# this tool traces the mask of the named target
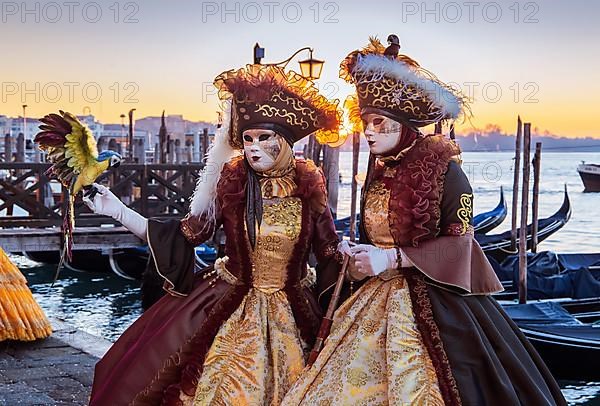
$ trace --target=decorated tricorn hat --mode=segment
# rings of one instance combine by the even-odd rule
[[[467,99],[456,90],[440,81],[430,72],[421,67],[417,62],[408,56],[399,54],[400,45],[398,37],[393,34],[388,37],[389,47],[384,47],[378,39],[372,37],[365,48],[351,52],[341,63],[340,78],[356,85],[356,98],[360,115],[372,112],[387,116],[415,129],[444,120],[452,120],[457,118],[468,108]]]
[[[244,130],[254,128],[267,128],[276,131],[291,144],[313,133],[320,143],[335,143],[339,137],[338,133],[341,116],[337,100],[330,101],[318,91],[313,82],[293,71],[285,71],[282,67],[270,65],[259,65],[255,64],[236,70],[230,70],[222,73],[216,77],[214,83],[219,91],[220,100],[231,100],[231,117],[230,142],[234,148],[243,148],[241,135]]]

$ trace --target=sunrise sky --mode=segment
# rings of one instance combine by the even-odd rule
[[[135,107],[137,117],[160,114],[163,108],[170,114],[182,114],[186,119],[216,121],[217,99],[211,86],[212,78],[222,71],[250,63],[255,42],[266,48],[265,62],[278,62],[305,45],[315,47],[314,57],[326,60],[323,74],[318,83],[327,95],[343,100],[353,89],[338,78],[338,64],[348,52],[366,44],[369,35],[376,35],[384,41],[389,33],[399,34],[402,50],[446,82],[453,82],[474,99],[472,121],[461,126],[463,131],[495,123],[508,132],[513,131],[517,113],[540,129],[557,135],[575,137],[592,136],[600,138],[600,54],[599,50],[600,26],[597,22],[600,7],[596,1],[571,1],[426,2],[418,1],[259,1],[255,2],[127,1],[103,0],[96,2],[74,2],[72,8],[61,2],[1,2],[0,7],[0,114],[15,116],[21,114],[21,104],[28,104],[28,116],[40,116],[60,108],[81,114],[86,105],[102,122],[120,122],[119,115]],[[297,58],[288,67],[298,70]]]

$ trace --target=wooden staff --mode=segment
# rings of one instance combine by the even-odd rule
[[[350,257],[348,255],[344,255],[344,260],[338,276],[332,297],[330,301],[325,315],[323,319],[314,345],[308,360],[308,366],[311,366],[316,360],[323,346],[325,340],[329,334],[333,320],[333,316],[337,306],[341,293]]]
[[[533,192],[532,211],[532,238],[531,253],[537,253],[538,237],[538,218],[539,196],[539,184],[540,180],[541,160],[541,155],[542,143],[537,141],[534,157],[533,163],[534,177]]]
[[[513,185],[511,221],[511,251],[514,253],[517,249],[516,243],[517,235],[517,220],[518,200],[519,178],[521,151],[522,128],[522,124],[520,116],[518,116],[518,124],[515,142],[515,151],[514,174]]]
[[[525,304],[527,300],[527,230],[529,190],[530,164],[530,123],[525,123],[524,126],[523,163],[523,184],[522,195],[521,218],[521,223],[519,235],[519,304]]]

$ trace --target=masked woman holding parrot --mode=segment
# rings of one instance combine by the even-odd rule
[[[181,405],[218,404],[277,405],[304,368],[308,346],[312,343],[320,322],[319,307],[312,292],[315,276],[306,265],[309,254],[313,250],[319,263],[317,282],[326,274],[319,269],[329,267],[334,273],[339,265],[338,240],[327,202],[324,178],[312,162],[294,158],[292,144],[313,132],[319,142],[336,142],[340,114],[336,103],[331,103],[304,77],[276,66],[249,65],[241,69],[223,72],[214,81],[225,106],[224,114],[191,202],[190,212],[182,220],[166,222],[144,218],[125,206],[106,188],[99,186],[99,193],[87,202],[93,211],[113,217],[149,243],[156,272],[164,279],[164,289],[169,293],[142,315],[117,341],[96,367],[90,405],[153,404]],[[224,228],[226,239],[225,256],[215,263],[214,268],[194,273],[194,248],[209,238],[220,225]]]
[[[365,48],[350,53],[342,62],[340,76],[356,86],[356,96],[346,104],[356,131],[364,131],[372,156],[363,192],[361,210],[361,244],[352,247],[346,242],[340,243],[340,250],[355,259],[348,276],[356,291],[336,310],[330,334],[314,364],[304,372],[283,401],[283,405],[461,405],[563,405],[565,401],[557,384],[533,347],[490,295],[503,289],[473,235],[472,220],[472,189],[460,166],[459,147],[441,134],[423,135],[418,128],[441,121],[456,119],[466,106],[464,98],[409,57],[398,53],[400,46],[398,36],[390,35],[387,49],[375,38]]]

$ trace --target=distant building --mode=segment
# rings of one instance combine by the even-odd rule
[[[35,119],[27,116],[26,125],[27,129],[24,129],[23,123],[23,116],[18,117],[9,119],[10,121],[10,125],[8,133],[15,137],[20,133],[23,133],[25,136],[25,140],[32,141],[35,136],[39,131],[39,127],[42,123]],[[3,133],[6,134],[7,132]]]
[[[204,128],[208,128],[208,133],[214,133],[215,125],[207,122],[195,122],[184,119],[182,115],[175,114],[177,115],[165,115],[165,122],[167,131],[171,139],[175,140],[179,139],[184,144],[186,139],[186,134],[193,134],[198,132],[202,132]],[[161,123],[161,116],[150,116],[135,120],[135,126],[136,130],[143,130],[149,132],[151,135],[151,146],[159,142],[158,135]]]
[[[94,135],[97,140],[102,134],[104,125],[95,119],[95,116],[90,114],[88,115],[77,115],[76,117],[90,129]]]
[[[93,114],[77,115],[77,118],[89,128],[98,142],[107,144],[113,138],[125,148],[127,144],[129,128],[128,123],[122,124],[104,124],[97,120]],[[171,139],[175,140],[179,139],[185,146],[185,141],[193,138],[194,133],[202,132],[207,127],[210,134],[214,133],[215,125],[207,122],[195,122],[184,119],[182,115],[177,114],[165,116],[168,133]],[[7,132],[15,137],[20,133],[24,133],[27,144],[30,149],[34,136],[39,132],[40,121],[32,117],[27,117],[27,127],[24,132],[23,123],[23,117],[10,117],[0,114],[0,134],[2,138]],[[145,138],[147,149],[153,149],[158,140],[161,117],[150,116],[138,119],[134,121],[134,139]],[[192,135],[186,138],[186,134]]]
[[[104,124],[103,129],[99,138],[98,139],[99,143],[104,142],[108,143],[111,139],[115,139],[115,141],[125,145],[128,141],[129,128],[127,123],[125,126],[118,124]],[[134,139],[145,138],[147,148],[151,148],[151,145],[148,144],[149,140],[149,132],[138,129],[136,125],[134,128]]]
[[[0,115],[0,136],[2,136],[2,137],[6,134],[10,132],[11,120],[12,119],[4,115]]]

